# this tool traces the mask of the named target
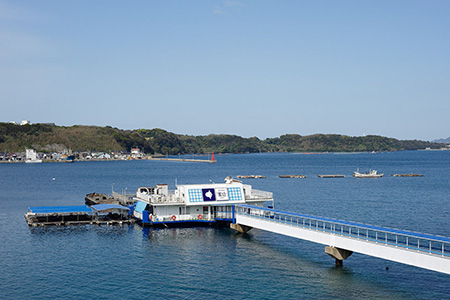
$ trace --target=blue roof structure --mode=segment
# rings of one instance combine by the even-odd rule
[[[130,210],[128,209],[130,208],[115,204],[97,204],[99,205],[95,205],[91,206],[92,209],[96,211],[101,211],[111,209]]]
[[[83,206],[50,206],[44,207],[46,206],[36,207],[29,207],[29,211],[33,213],[41,214],[60,213],[92,213],[92,209],[85,205],[81,205]]]

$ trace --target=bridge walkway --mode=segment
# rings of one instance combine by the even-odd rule
[[[439,236],[359,223],[294,213],[248,205],[236,205],[233,219],[235,223],[242,227],[251,228],[256,228],[321,244],[328,246],[326,252],[341,262],[353,252],[364,254],[448,274],[450,274],[450,238]]]

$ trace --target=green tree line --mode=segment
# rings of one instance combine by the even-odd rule
[[[235,135],[214,134],[203,136],[180,135],[156,128],[152,129],[124,130],[112,127],[84,126],[77,125],[68,127],[39,124],[18,125],[7,123],[0,123],[0,152],[24,152],[26,148],[32,148],[38,151],[50,151],[63,148],[75,151],[128,151],[132,148],[137,147],[147,154],[162,154],[167,155],[206,153],[246,153],[269,152],[350,152],[414,150],[427,148],[438,149],[442,144],[416,140],[401,140],[373,135],[356,137],[334,134],[318,134],[303,136],[296,134],[287,134],[279,137],[262,140],[256,137],[246,138]]]

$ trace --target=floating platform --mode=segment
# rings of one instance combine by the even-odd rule
[[[94,193],[87,194],[85,197],[85,204],[89,206],[93,205],[104,204],[119,204],[119,201],[115,199],[110,197],[105,194],[93,192]]]
[[[304,175],[279,175],[280,178],[306,178],[306,176]]]
[[[254,179],[263,178],[267,178],[266,176],[260,175],[238,175],[237,178],[242,178],[240,179],[245,178],[243,179],[250,178]]]
[[[134,223],[134,219],[131,219],[128,213],[130,209],[127,207],[111,204],[100,204],[90,207],[85,205],[79,206],[63,206],[41,207],[29,207],[25,217],[26,221],[29,226],[44,226],[53,225],[57,226],[89,224],[104,224],[111,225],[115,224]]]
[[[322,178],[343,178],[347,177],[345,175],[331,174],[327,174],[323,175],[317,175],[317,177]]]
[[[394,174],[391,176],[398,177],[423,177],[423,174],[419,174],[411,173],[409,174]]]

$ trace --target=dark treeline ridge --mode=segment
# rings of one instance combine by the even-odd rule
[[[24,152],[26,148],[32,148],[38,151],[61,151],[66,148],[75,151],[102,151],[106,152],[121,151],[128,151],[132,148],[137,147],[147,154],[162,154],[166,155],[206,153],[246,153],[269,152],[354,152],[415,150],[428,148],[435,149],[441,148],[442,144],[416,140],[402,140],[372,135],[356,137],[334,134],[317,134],[306,136],[294,134],[287,134],[279,137],[262,140],[256,137],[246,138],[234,135],[213,134],[205,136],[192,136],[175,134],[162,129],[151,129],[123,130],[111,127],[85,126],[78,125],[69,127],[40,124],[19,125],[7,123],[0,123],[0,152]]]

